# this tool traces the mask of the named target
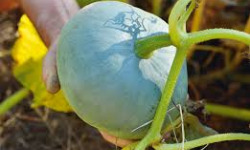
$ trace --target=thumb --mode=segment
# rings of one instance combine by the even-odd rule
[[[45,84],[47,91],[53,94],[59,91],[60,89],[60,85],[57,72],[56,58],[57,48],[57,42],[55,42],[55,43],[51,45],[50,49],[45,57],[43,61],[43,70],[42,77],[43,75],[43,80]]]
[[[132,143],[134,141],[123,139],[121,139],[113,136],[105,132],[101,131],[99,131],[104,139],[110,143],[111,143],[115,145],[120,147],[124,147]]]

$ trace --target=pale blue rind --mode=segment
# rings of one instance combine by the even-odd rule
[[[61,86],[70,104],[79,117],[93,126],[99,129],[121,138],[130,139],[135,139],[142,138],[148,129],[149,125],[140,128],[136,131],[132,132],[136,128],[153,119],[154,114],[162,92],[175,55],[175,47],[171,46],[155,51],[152,57],[148,59],[141,59],[136,56],[134,52],[134,44],[136,39],[168,32],[168,25],[161,19],[154,15],[124,3],[112,1],[106,1],[104,2],[97,2],[85,7],[71,19],[63,29],[59,40],[58,49],[59,47],[57,58],[58,72]],[[184,105],[187,95],[187,72],[185,63],[181,72],[174,94],[172,98],[176,104]],[[179,115],[177,109],[170,113],[173,120]],[[174,107],[172,102],[170,108]]]

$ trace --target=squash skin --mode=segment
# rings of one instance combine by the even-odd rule
[[[136,39],[164,33],[168,32],[168,25],[161,19],[154,15],[124,3],[112,1],[105,1],[103,2],[95,2],[83,8],[66,24],[61,33],[58,45],[57,61],[58,73],[62,89],[70,105],[81,119],[93,126],[114,136],[125,139],[140,139],[145,135],[149,128],[149,124],[142,127],[133,132],[132,131],[138,127],[152,120],[162,93],[171,66],[175,55],[176,48],[172,46],[159,49],[148,59],[139,59],[134,52],[134,44]],[[170,104],[169,108],[174,107],[174,103],[184,105],[187,95],[187,70],[185,61],[172,98],[173,103]],[[174,109],[168,113],[173,120],[179,115],[178,110]],[[168,117],[166,116],[165,124],[169,123]]]

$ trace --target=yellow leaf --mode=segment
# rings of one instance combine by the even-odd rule
[[[19,37],[15,43],[12,52],[12,56],[16,64],[13,71],[15,76],[24,86],[32,91],[34,96],[34,100],[32,106],[32,107],[45,106],[49,108],[53,109],[57,111],[67,112],[72,111],[65,98],[61,90],[55,94],[51,94],[47,92],[44,84],[42,80],[42,61],[47,51],[46,47],[40,38],[36,30],[26,15],[23,15],[20,21],[18,30],[19,34]]]
[[[19,25],[18,31],[19,37],[15,43],[12,50],[12,56],[17,65],[21,65],[30,59],[37,60],[41,59],[46,54],[47,50],[46,46],[44,44],[40,38],[36,30],[33,25],[29,19],[26,15],[23,15],[20,20]]]

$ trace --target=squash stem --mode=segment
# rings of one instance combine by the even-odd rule
[[[194,9],[195,9],[196,5],[196,4],[195,0],[192,0],[190,5],[180,18],[178,22],[179,28],[183,29],[181,28],[185,27],[184,28],[186,27],[186,23]],[[184,32],[186,32],[185,30]]]
[[[137,40],[135,44],[135,51],[136,55],[140,58],[146,59],[150,57],[154,51],[160,48],[165,47],[172,45],[169,34],[161,34],[163,35],[158,35],[141,39]]]
[[[166,111],[170,103],[173,92],[180,72],[186,57],[187,51],[190,46],[190,45],[186,44],[185,41],[185,36],[188,34],[183,34],[182,30],[178,27],[179,20],[182,16],[186,14],[186,7],[189,3],[192,0],[178,0],[171,12],[169,19],[169,28],[170,36],[171,37],[167,36],[167,39],[177,47],[177,51],[172,65],[168,77],[167,82],[166,82],[162,96],[157,108],[153,121],[149,130],[145,137],[139,142],[135,149],[136,150],[143,150],[152,143],[159,142],[161,138],[161,131],[162,127],[165,117]],[[152,52],[152,50],[145,54],[144,56],[149,57]],[[140,46],[138,43],[136,46]],[[184,17],[184,21],[185,19],[187,17]],[[140,52],[139,55],[140,57]]]
[[[187,17],[183,17],[183,15],[188,17],[189,16],[186,11],[186,7],[190,2],[192,0],[178,0],[174,6],[170,14],[169,19],[169,31],[172,43],[177,47],[179,47],[184,36],[183,35],[182,28],[184,27],[180,26],[182,27],[178,26],[181,24],[179,22],[180,18],[185,18]]]
[[[161,139],[161,135],[160,134],[163,123],[165,118],[165,114],[168,107],[170,103],[171,99],[177,80],[185,59],[186,58],[187,50],[189,47],[189,45],[184,45],[178,49],[175,56],[173,63],[175,65],[172,65],[167,81],[164,88],[163,94],[160,101],[152,124],[146,136],[140,141],[135,150],[144,150],[149,144],[157,142]]]
[[[146,59],[151,57],[154,50],[172,45],[174,45],[179,48],[181,42],[187,35],[185,30],[184,29],[184,33],[182,29],[194,8],[195,8],[195,1],[193,0],[183,0],[183,2],[179,0],[174,7],[173,10],[170,15],[169,20],[169,35],[168,33],[145,38],[141,39],[138,39],[135,45],[135,51],[136,55],[140,58]],[[191,4],[186,12],[186,7],[191,1]]]

